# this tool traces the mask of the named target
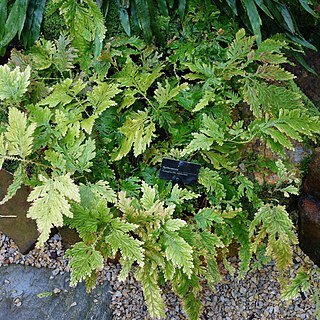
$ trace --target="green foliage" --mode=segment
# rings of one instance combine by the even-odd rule
[[[255,36],[248,37],[243,29],[234,32],[234,23],[220,20],[219,11],[207,2],[201,6],[191,5],[183,21],[183,32],[160,49],[146,43],[137,37],[112,39],[102,48],[104,33],[103,16],[93,1],[59,1],[58,5],[66,21],[67,35],[53,41],[42,39],[26,53],[13,50],[9,64],[0,69],[4,85],[1,95],[1,109],[5,113],[0,128],[0,162],[12,161],[16,166],[14,180],[1,204],[8,200],[23,183],[31,187],[29,216],[36,221],[40,233],[39,246],[47,239],[52,227],[67,224],[78,231],[82,240],[69,250],[72,285],[85,280],[88,290],[94,287],[104,259],[119,257],[122,268],[119,278],[124,280],[132,269],[141,283],[150,314],[154,317],[163,317],[165,307],[160,286],[167,281],[181,299],[186,313],[190,319],[199,319],[201,314],[200,298],[203,278],[211,285],[221,280],[217,260],[219,256],[225,268],[231,272],[235,271],[227,258],[230,246],[237,243],[239,259],[239,275],[243,276],[249,269],[254,254],[260,265],[272,257],[283,274],[292,261],[292,245],[297,241],[292,223],[282,202],[284,197],[298,192],[299,178],[298,170],[289,164],[285,149],[294,149],[295,141],[316,140],[320,131],[318,111],[307,109],[300,91],[292,84],[293,76],[281,67],[287,60],[282,52],[288,47],[285,42],[270,38],[257,44]],[[179,186],[157,178],[162,157],[198,162],[201,166],[198,183],[188,186]],[[260,187],[254,173],[266,174],[270,169],[276,178],[274,185]],[[6,76],[12,81],[8,90],[5,85]],[[161,1],[161,10],[165,11],[165,2]],[[268,153],[279,160],[268,159]],[[266,146],[263,151],[253,146]]]
[[[72,45],[79,51],[79,61],[82,69],[86,70],[89,66],[89,61],[101,54],[102,42],[105,37],[106,30],[102,13],[94,0],[88,0],[79,2],[78,0],[54,0],[59,10],[60,14],[64,17],[65,23],[68,28],[70,37],[72,41]]]
[[[30,65],[24,71],[20,71],[19,67],[17,67],[11,71],[8,65],[0,66],[0,100],[6,100],[10,103],[19,102],[24,94],[26,93],[28,85],[30,84],[29,77],[30,79]]]
[[[0,55],[4,55],[8,45],[17,35],[19,40],[22,38],[25,47],[28,47],[34,43],[34,41],[38,39],[45,5],[46,0],[36,0],[32,1],[22,0],[0,0]]]
[[[169,30],[170,16],[178,16],[181,22],[183,20],[186,12],[187,0],[176,0],[172,1],[166,0],[157,1],[140,0],[118,1],[108,0],[104,2],[104,6],[108,8],[111,7],[113,10],[109,14],[109,10],[105,10],[106,20],[107,20],[114,16],[114,10],[118,11],[118,16],[117,20],[120,22],[123,29],[128,36],[130,36],[134,33],[141,33],[141,34],[147,42],[151,42],[155,38],[158,42],[163,43],[165,39],[163,35],[168,33]]]
[[[43,176],[39,176],[39,180],[43,184],[35,187],[31,192],[27,200],[32,203],[27,213],[27,217],[36,220],[38,229],[40,233],[38,241],[40,245],[49,238],[51,228],[54,226],[63,226],[63,216],[72,217],[72,213],[70,210],[70,205],[69,200],[80,202],[80,197],[78,187],[72,181],[69,174],[56,177],[49,179]]]
[[[46,3],[43,19],[42,25],[42,29],[44,37],[48,40],[51,40],[58,39],[61,33],[66,27],[63,17],[59,14],[58,8],[55,3],[54,0],[47,0]]]
[[[260,42],[262,38],[262,32],[270,36],[272,31],[285,33],[292,40],[297,43],[312,49],[316,48],[304,38],[300,32],[299,27],[300,17],[292,9],[293,6],[297,11],[297,8],[308,15],[311,19],[317,16],[316,14],[310,6],[310,1],[302,0],[287,1],[287,0],[276,1],[268,0],[262,0],[226,1],[219,0],[218,3],[221,8],[235,17],[242,20],[245,25],[249,26],[252,33],[258,36],[258,41]],[[275,24],[277,28],[273,28]]]
[[[96,251],[93,247],[82,242],[78,242],[66,253],[66,257],[72,257],[70,265],[72,271],[71,280],[70,278],[71,285],[76,285],[79,281],[83,280],[86,276],[90,276],[93,271],[98,270],[103,268],[103,257],[100,252]]]
[[[267,241],[266,254],[274,259],[279,270],[285,270],[292,262],[292,250],[291,245],[299,243],[294,231],[294,227],[284,206],[265,206],[260,208],[250,226],[249,231],[249,236],[252,237],[256,231],[255,239],[253,242],[253,252],[257,252],[258,248],[262,240],[264,240],[267,236]]]

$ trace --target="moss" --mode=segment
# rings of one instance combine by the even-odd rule
[[[49,40],[58,39],[60,35],[61,31],[65,30],[66,25],[65,25],[63,17],[59,15],[58,9],[51,13],[52,9],[53,11],[54,5],[53,0],[47,0],[45,11],[42,24],[42,31],[45,38]]]
[[[110,38],[116,36],[126,35],[126,34],[121,24],[119,16],[119,12],[118,5],[114,2],[116,1],[110,1],[109,7],[107,15],[105,19],[105,25],[107,29],[107,38]]]

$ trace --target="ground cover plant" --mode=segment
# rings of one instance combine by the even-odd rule
[[[105,28],[102,15],[94,1],[68,1],[59,6],[68,31],[55,40],[40,39],[35,46],[24,52],[12,50],[9,63],[0,67],[0,165],[14,168],[14,180],[1,204],[11,198],[22,184],[33,187],[28,200],[31,204],[27,216],[36,221],[40,233],[38,246],[47,240],[52,227],[66,224],[78,231],[82,240],[66,252],[70,260],[72,285],[84,280],[89,290],[95,286],[97,273],[103,266],[103,259],[119,256],[122,269],[119,278],[124,280],[132,268],[142,287],[151,317],[163,317],[165,308],[161,296],[161,284],[170,283],[174,292],[180,296],[189,319],[198,319],[201,313],[200,292],[204,280],[212,285],[221,279],[217,260],[218,255],[227,270],[234,271],[227,259],[230,244],[237,243],[240,262],[237,271],[241,277],[250,269],[273,259],[283,275],[292,262],[292,245],[298,243],[294,226],[283,201],[291,194],[298,194],[300,179],[298,168],[288,161],[286,150],[293,150],[296,142],[316,141],[319,130],[319,113],[309,105],[293,81],[294,76],[281,66],[288,61],[282,52],[288,47],[284,41],[269,38],[257,44],[257,36],[249,36],[221,14],[215,6],[195,2],[189,8],[181,29],[165,46],[158,48],[136,37],[124,37],[105,40]],[[164,157],[195,162],[201,165],[198,183],[190,186],[175,184],[158,178],[161,161]],[[309,276],[302,274],[286,292],[286,297],[294,296]],[[257,181],[257,171],[266,180],[270,173],[276,177],[271,185]]]

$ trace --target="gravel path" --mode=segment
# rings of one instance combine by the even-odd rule
[[[292,301],[286,302],[280,300],[280,288],[277,280],[278,274],[272,263],[261,270],[248,273],[244,279],[240,280],[227,274],[223,278],[223,282],[215,286],[214,292],[206,287],[202,293],[202,300],[204,307],[202,319],[219,320],[298,320],[302,319],[315,320],[314,314],[314,306],[310,297],[301,296]],[[100,281],[108,280],[112,287],[112,300],[113,320],[138,320],[149,319],[143,297],[141,286],[136,282],[131,273],[125,282],[117,281],[117,275],[120,270],[120,265],[107,263],[100,276]],[[56,235],[49,240],[43,250],[35,249],[26,255],[22,255],[12,240],[0,232],[0,266],[12,263],[30,265],[38,268],[43,267],[51,268],[53,277],[60,273],[68,272],[67,261],[64,257],[64,251],[60,236]],[[174,295],[169,287],[164,287],[164,298],[167,305],[166,320],[187,319],[180,307],[179,298]],[[289,272],[293,276],[305,258],[297,247],[296,251],[300,253],[295,259],[295,264]]]

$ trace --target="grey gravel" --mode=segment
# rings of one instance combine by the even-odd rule
[[[223,281],[211,289],[204,284],[204,288],[201,294],[201,299],[204,306],[201,319],[220,320],[297,320],[303,319],[316,320],[314,313],[315,307],[309,295],[304,299],[300,297],[291,301],[281,301],[280,296],[280,286],[277,280],[279,274],[272,262],[261,270],[249,272],[242,280],[225,272],[223,277]],[[131,272],[125,282],[116,280],[121,269],[121,265],[105,262],[105,266],[99,277],[99,282],[109,281],[111,286],[112,301],[110,306],[113,311],[113,320],[150,320],[140,284],[135,280]],[[53,277],[60,273],[69,272],[68,261],[64,256],[64,250],[59,233],[50,238],[42,250],[36,248],[26,255],[22,255],[12,240],[0,232],[0,267],[11,263],[51,268]],[[187,319],[181,308],[181,300],[171,291],[170,286],[164,286],[163,291],[163,297],[166,303],[166,320],[182,320]],[[297,269],[308,259],[301,252],[299,248],[294,248],[297,253],[296,262],[288,273],[293,277]],[[22,305],[18,298],[14,301],[16,306]],[[236,265],[235,257],[231,261]],[[99,301],[98,295],[95,301]],[[69,307],[77,306],[75,304]]]

